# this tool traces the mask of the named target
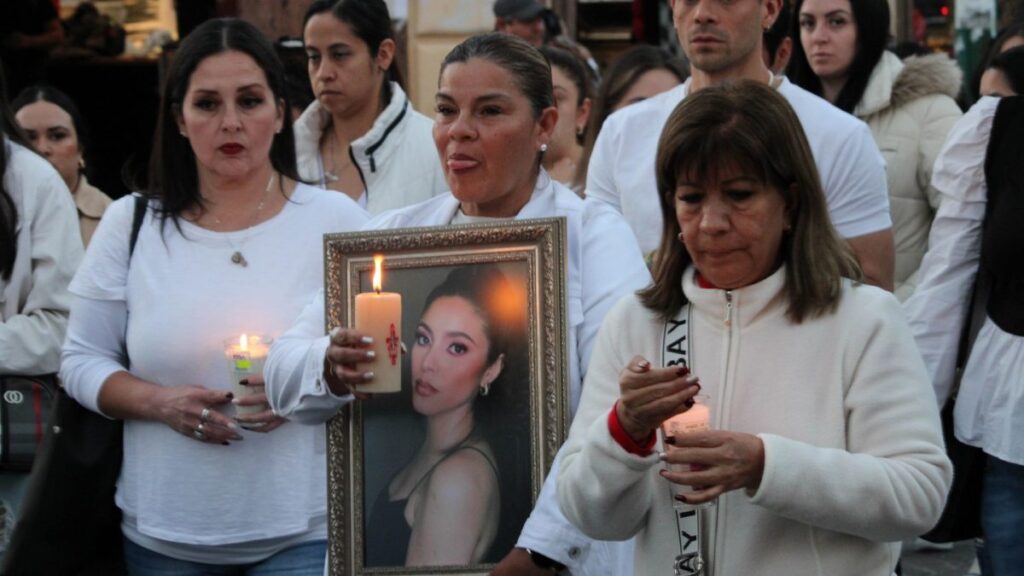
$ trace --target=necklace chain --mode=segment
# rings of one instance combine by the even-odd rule
[[[242,267],[248,267],[248,262],[242,253],[242,249],[252,233],[248,233],[236,244],[228,232],[225,238],[234,250],[231,256],[231,262]],[[258,204],[249,219],[249,224],[241,230],[249,232],[254,225],[265,205],[274,181],[277,175],[276,171],[271,174],[264,192]],[[223,224],[219,217],[212,212],[208,212],[218,227],[222,226]]]

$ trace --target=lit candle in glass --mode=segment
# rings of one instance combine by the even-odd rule
[[[401,391],[401,294],[382,292],[382,267],[383,255],[374,255],[373,292],[357,294],[355,300],[355,316],[354,321],[356,330],[373,338],[372,349],[375,353],[375,361],[356,365],[360,371],[372,371],[374,376],[371,381],[356,387],[359,392],[370,393],[392,393]]]
[[[263,370],[272,340],[266,336],[243,334],[237,337],[233,336],[224,341],[226,359],[228,363],[232,389],[236,397],[240,397],[263,392],[265,387],[261,385],[241,385],[240,381],[254,375],[263,376]],[[241,415],[249,415],[261,412],[266,408],[260,405],[253,406],[236,406],[236,414]]]
[[[694,397],[694,404],[684,412],[673,416],[665,421],[662,425],[662,433],[664,438],[685,436],[687,434],[713,429],[710,399],[706,394],[699,394]],[[672,484],[673,495],[686,495],[699,490],[703,488]],[[674,504],[675,508],[683,510],[706,507],[715,505],[715,500],[698,505],[689,505],[675,500]],[[694,464],[689,466],[672,464],[667,467],[672,471],[680,472],[693,471],[701,471],[701,466]],[[665,449],[668,453],[685,450],[670,444],[665,444]]]

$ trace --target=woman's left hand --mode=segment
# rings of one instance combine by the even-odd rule
[[[256,413],[244,415],[238,414],[235,419],[248,430],[263,433],[269,432],[284,424],[288,420],[274,414],[269,404],[264,387],[265,383],[262,375],[253,375],[248,377],[246,386],[257,388],[258,391],[245,395],[239,395],[231,401],[238,407],[247,406],[259,406],[265,409]]]
[[[724,493],[741,488],[756,491],[761,482],[764,466],[764,447],[761,438],[751,434],[726,431],[711,430],[683,434],[667,439],[668,445],[662,459],[669,464],[693,468],[691,472],[660,471],[661,475],[674,483],[694,487],[696,491],[685,496],[685,503],[698,504],[713,500]]]

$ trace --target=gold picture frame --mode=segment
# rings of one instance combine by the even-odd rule
[[[402,392],[350,403],[328,425],[329,569],[332,576],[393,575],[487,574],[512,546],[537,497],[557,451],[567,435],[569,420],[565,280],[567,237],[565,219],[555,218],[428,228],[415,228],[326,235],[325,240],[326,327],[353,326],[355,294],[369,291],[374,255],[384,255],[384,291],[403,294],[402,339],[409,351],[404,360]],[[499,505],[497,515],[480,511],[477,517],[496,525],[491,545],[482,536],[478,545],[489,549],[463,564],[405,566],[399,530],[373,531],[377,507],[402,506],[406,500],[391,500],[389,486],[399,486],[403,476],[418,464],[416,447],[426,445],[415,434],[430,417],[415,409],[420,380],[412,387],[411,367],[423,339],[418,326],[427,294],[462,270],[498,270],[522,301],[514,306],[524,312],[525,327],[519,340],[511,340],[518,329],[503,330],[510,356],[502,355],[505,380],[490,397],[468,400],[474,408],[487,401],[491,412],[481,412],[470,434],[459,446],[480,453],[493,471]],[[479,438],[482,448],[467,445],[470,437]],[[389,538],[375,538],[366,532],[387,533]],[[405,553],[413,556],[413,546],[406,544]],[[432,474],[437,462],[416,484]],[[414,528],[406,522],[410,542]],[[416,488],[406,497],[415,498]]]

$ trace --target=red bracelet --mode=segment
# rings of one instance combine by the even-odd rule
[[[642,457],[650,455],[653,451],[654,446],[656,442],[656,433],[652,432],[646,440],[641,444],[634,441],[630,435],[624,429],[619,419],[617,411],[618,400],[610,412],[608,418],[608,423],[609,431],[614,440],[624,449],[630,453]]]

